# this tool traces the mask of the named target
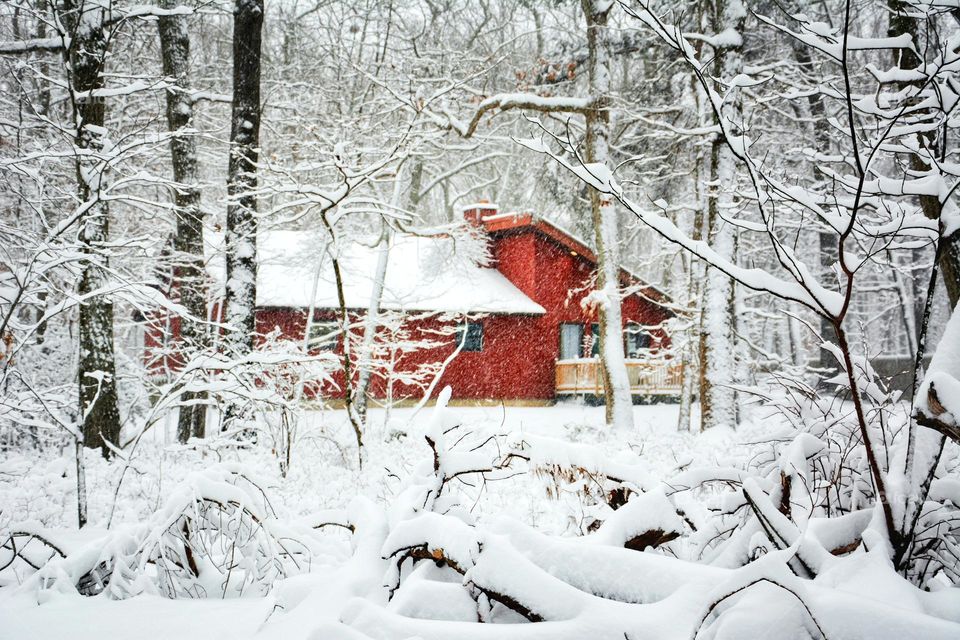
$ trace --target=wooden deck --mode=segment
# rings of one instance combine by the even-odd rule
[[[682,364],[667,359],[628,359],[626,362],[632,395],[656,395],[679,396],[681,390],[682,374]],[[555,391],[557,395],[589,395],[602,396],[604,392],[598,359],[579,359],[575,360],[561,360],[556,363],[556,376]]]

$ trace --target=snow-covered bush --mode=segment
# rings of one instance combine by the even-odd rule
[[[92,596],[103,593],[113,598],[122,599],[145,593],[155,593],[171,598],[237,597],[247,595],[265,595],[282,577],[309,570],[311,554],[309,544],[300,538],[308,530],[279,521],[265,492],[240,466],[223,464],[205,471],[192,473],[174,488],[161,508],[146,522],[119,526],[67,554],[46,543],[55,553],[24,586],[43,592],[52,589]],[[22,546],[18,553],[29,562]],[[30,530],[17,534],[23,538]]]
[[[354,630],[376,638],[898,638],[901,635],[947,638],[956,631],[956,612],[949,613],[951,593],[924,594],[893,571],[886,550],[871,543],[831,555],[827,538],[865,524],[845,516],[808,520],[808,533],[794,535],[794,525],[771,503],[771,488],[754,464],[735,470],[686,470],[671,482],[641,486],[650,479],[634,474],[636,491],[588,536],[549,536],[504,517],[487,521],[467,517],[456,508],[455,492],[445,479],[464,471],[482,472],[469,455],[456,456],[459,445],[442,439],[459,428],[439,410],[425,434],[434,452],[432,463],[424,462],[403,497],[390,508],[380,556],[388,561],[387,574],[383,581],[389,603],[377,589],[349,602],[339,618]],[[654,531],[683,537],[688,547],[678,547],[696,554],[701,547],[690,539],[699,533],[690,521],[684,522],[671,500],[704,487],[701,497],[717,497],[733,513],[733,503],[745,505],[739,511],[754,514],[734,526],[745,534],[728,536],[711,562],[682,560],[656,551],[638,552],[642,545],[630,543]],[[589,447],[527,436],[518,438],[503,458],[517,465],[526,462],[561,477],[569,467],[589,470],[594,478],[605,467],[624,471]],[[792,537],[756,557],[745,556],[735,563],[729,550],[741,538],[747,543],[770,527],[769,533]],[[779,457],[784,468],[814,449],[810,438],[802,438],[812,449],[788,448]],[[716,483],[736,489],[723,495],[705,490]],[[848,620],[850,610],[865,616],[852,628]],[[695,520],[709,517],[713,507],[703,509]],[[678,485],[690,480],[690,488],[679,492]]]
[[[597,447],[524,433],[512,433],[508,441],[508,458],[526,461],[528,471],[542,482],[546,497],[566,503],[570,528],[582,534],[596,530],[611,513],[625,504],[633,496],[652,489],[655,485],[639,456],[631,451],[623,451],[611,460]]]

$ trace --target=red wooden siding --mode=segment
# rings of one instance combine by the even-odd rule
[[[582,309],[580,302],[587,293],[594,265],[589,249],[553,226],[525,215],[517,218],[499,218],[484,225],[489,235],[496,268],[524,293],[547,311],[542,315],[487,315],[479,320],[483,325],[483,350],[478,352],[462,351],[448,366],[439,384],[453,387],[453,397],[460,399],[546,400],[554,399],[555,367],[559,355],[560,325],[567,322],[588,324],[597,320]],[[283,338],[299,341],[303,339],[306,323],[306,310],[261,307],[257,312],[257,331],[265,335],[278,327]],[[664,308],[638,295],[624,298],[622,306],[624,325],[634,322],[649,326],[661,324],[670,315]],[[419,365],[441,362],[455,350],[455,336],[449,336],[441,347],[404,354],[398,362],[398,369],[412,371]],[[437,330],[441,326],[438,318],[408,321],[413,334]],[[382,377],[374,377],[370,389],[375,397],[385,397],[386,383]],[[419,397],[422,391],[397,385],[394,398]],[[343,380],[334,376],[341,390],[329,386],[320,392],[326,397],[342,397]],[[652,347],[669,346],[669,338],[660,330],[655,330]],[[315,316],[318,321],[334,319],[333,311],[321,310]],[[621,285],[637,284],[633,277],[623,271]],[[467,218],[475,224],[480,220],[479,212],[467,212]],[[157,345],[159,335],[148,337],[147,346]],[[156,364],[177,366],[169,359]],[[650,288],[650,296],[661,295]]]

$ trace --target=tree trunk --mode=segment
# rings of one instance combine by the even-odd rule
[[[806,97],[812,123],[812,135],[816,148],[823,153],[830,153],[831,134],[823,95],[818,91],[812,91]],[[831,229],[821,229],[818,233],[820,266],[822,281],[826,286],[836,281],[835,266],[838,260],[838,233]],[[814,71],[814,63],[809,47],[794,39],[790,39],[795,57],[801,70],[813,76]],[[821,316],[819,320],[819,332],[822,339],[827,342],[836,343],[836,335],[832,323],[828,318]],[[816,361],[819,367],[826,370],[835,368],[835,360],[829,351],[820,348]],[[826,178],[814,167],[814,179],[822,179]]]
[[[903,469],[904,490],[897,497],[895,528],[890,531],[894,566],[902,571],[908,567],[918,521],[942,454],[945,441],[944,436],[926,428],[920,428],[914,415],[908,424],[907,447]],[[914,402],[923,374],[929,320],[933,307],[938,270],[942,278],[948,295],[951,309],[955,309],[960,299],[960,232],[954,232],[951,236],[939,238],[934,257],[934,264],[925,288],[915,272],[912,280],[915,305],[922,297],[926,300],[914,324],[916,346],[912,392]],[[902,0],[889,0],[890,15],[887,35],[909,34],[916,45],[918,41],[919,24],[910,13],[914,8]],[[942,229],[942,204],[936,196],[918,196],[922,212],[927,218],[938,221]],[[894,62],[901,70],[915,69],[923,63],[921,59],[913,49],[899,49],[894,52]],[[910,169],[916,175],[922,175],[930,170],[918,153],[910,153],[909,158]],[[936,142],[931,134],[919,134],[919,138],[931,152]]]
[[[686,342],[682,354],[682,374],[681,393],[678,420],[678,431],[691,431],[691,413],[695,384],[699,387],[702,383],[699,372],[702,370],[699,358],[700,353],[699,330],[695,342],[693,334],[694,327],[699,328],[701,305],[700,295],[703,279],[704,263],[691,254],[689,260],[687,284],[690,319]],[[693,218],[691,237],[697,242],[704,238],[705,213],[707,204],[702,176],[705,162],[702,152],[698,152],[695,157],[692,185],[694,191],[696,207]],[[693,88],[697,96],[698,120],[702,120],[703,111],[698,82],[693,79]]]
[[[84,447],[80,441],[75,441],[75,459],[76,475],[78,528],[82,528],[86,525],[88,517],[87,493],[86,488],[86,477],[84,455]]]
[[[591,187],[590,194],[592,220],[594,228],[597,259],[597,288],[602,297],[598,305],[600,332],[600,360],[605,398],[605,416],[607,425],[620,429],[633,429],[632,399],[625,361],[622,328],[619,246],[616,210],[610,200]],[[609,109],[610,103],[609,34],[607,23],[613,3],[603,0],[580,0],[587,21],[588,61],[588,76],[593,107],[586,117],[585,161],[606,166],[609,158],[610,116]]]
[[[735,350],[733,329],[733,293],[732,280],[718,269],[709,266],[706,272],[701,320],[701,428],[706,429],[721,425],[736,426],[736,397],[731,385],[735,371]],[[735,257],[735,235],[733,227],[722,220],[721,212],[731,212],[733,205],[732,189],[736,181],[735,157],[720,135],[712,141],[711,156],[711,184],[726,185],[727,189],[722,188],[710,199],[707,213],[708,243],[722,257],[732,261]],[[715,33],[730,31],[741,34],[745,13],[741,3],[729,0],[717,0],[713,6],[711,25]],[[715,47],[714,64],[722,80],[729,81],[742,72],[743,63],[739,38],[737,44]],[[724,100],[721,115],[725,126],[737,128],[741,125],[741,110],[737,98]]]
[[[908,424],[907,443],[903,469],[905,491],[898,496],[902,502],[898,506],[897,530],[890,531],[894,565],[899,571],[905,569],[909,563],[909,556],[918,521],[943,451],[945,440],[943,435],[927,428],[920,429],[911,406],[911,418]],[[919,320],[914,366],[914,377],[912,385],[912,400],[916,402],[918,391],[924,377],[924,359],[926,354],[930,315],[933,310],[939,267],[942,263],[942,253],[948,244],[942,237],[938,243],[933,267],[930,274],[922,312]]]
[[[373,277],[371,295],[364,321],[364,330],[358,358],[359,371],[355,401],[358,418],[364,427],[367,425],[368,396],[373,370],[373,354],[375,346],[376,336],[380,323],[382,297],[386,277],[393,232],[384,219],[382,223],[381,237],[378,246],[378,258]],[[391,202],[391,206],[395,207],[399,205],[402,181],[400,170],[398,169]],[[411,185],[408,203],[413,204],[415,200],[413,185]]]
[[[190,43],[186,15],[166,15],[158,17],[158,25],[164,75],[175,83],[175,87],[166,90],[168,127],[173,136],[170,145],[174,182],[174,196],[176,211],[176,233],[174,241],[174,274],[181,303],[192,317],[181,318],[180,333],[181,349],[188,352],[206,347],[206,333],[204,325],[193,319],[205,319],[207,314],[206,287],[203,266],[203,219],[200,207],[200,196],[196,142],[194,136],[187,131],[193,116],[193,101],[190,95],[189,68]],[[206,392],[187,391],[182,394],[178,422],[178,439],[184,443],[191,437],[205,437]],[[162,0],[161,7],[170,9],[176,6],[176,0]]]
[[[80,219],[79,241],[85,260],[78,288],[80,297],[78,329],[79,335],[79,406],[82,417],[84,446],[100,447],[103,456],[108,459],[113,454],[107,443],[118,445],[120,433],[120,421],[115,374],[113,303],[108,297],[94,293],[107,284],[107,269],[109,262],[106,245],[109,238],[109,214],[107,204],[100,200],[100,193],[105,184],[104,165],[97,156],[103,147],[103,136],[106,113],[104,99],[89,94],[104,87],[103,68],[107,54],[107,39],[103,29],[104,9],[74,0],[67,0],[63,5],[63,20],[72,36],[66,55],[70,70],[69,86],[73,94],[73,110],[76,126],[76,170],[80,207],[88,207]]]
[[[260,107],[261,34],[263,22],[263,0],[236,0],[234,11],[233,55],[233,88],[230,155],[228,169],[228,199],[226,241],[226,266],[225,319],[236,331],[226,342],[239,354],[249,353],[254,348],[256,289],[256,255],[257,167],[259,149]]]
[[[952,309],[960,300],[960,230],[945,238],[939,253],[939,267]],[[917,10],[906,0],[889,0],[889,16],[888,35],[892,36],[909,34],[919,48],[919,24],[913,14]],[[917,69],[923,62],[912,48],[894,49],[894,62],[900,69],[907,70]],[[936,196],[920,195],[919,199],[922,211],[927,218],[940,221],[943,205]],[[910,170],[916,175],[927,174],[931,169],[917,153],[909,153]],[[930,150],[931,155],[937,142],[931,133],[919,134],[922,141]],[[914,292],[921,300],[924,284],[922,279],[914,276]],[[916,80],[911,84],[919,84]]]

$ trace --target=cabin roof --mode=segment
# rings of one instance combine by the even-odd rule
[[[492,235],[532,231],[548,238],[576,256],[578,255],[593,265],[597,264],[596,255],[586,242],[579,238],[572,232],[558,224],[529,212],[508,212],[482,216],[481,221],[485,230]],[[621,267],[621,279],[632,284],[635,291],[656,302],[669,302],[668,296],[662,291],[646,282],[638,275]]]
[[[545,309],[527,296],[498,271],[458,255],[453,237],[422,237],[397,233],[390,249],[382,300],[382,308],[391,310],[457,313],[544,314]],[[257,306],[304,308],[337,308],[339,304],[333,266],[334,249],[313,232],[284,230],[261,233],[258,238]],[[338,258],[341,267],[346,307],[353,309],[365,309],[369,306],[378,259],[378,248],[351,243],[339,251]]]
[[[477,260],[476,251],[462,251],[457,239],[449,235],[421,236],[398,232],[393,235],[380,308],[398,311],[466,314],[477,313],[540,315],[547,311],[517,287],[498,270]],[[257,306],[262,308],[333,309],[340,307],[332,262],[336,250],[322,230],[271,230],[258,233]],[[493,239],[509,234],[533,232],[545,237],[570,253],[596,265],[596,256],[588,244],[560,225],[528,212],[481,215],[477,224]],[[378,247],[348,242],[336,252],[341,267],[345,301],[348,309],[361,310],[369,306],[378,259]],[[221,287],[224,280],[222,234],[207,235],[208,270]],[[658,303],[669,302],[668,296],[623,268],[620,275],[634,293]],[[482,204],[487,211],[495,210],[495,205]]]

